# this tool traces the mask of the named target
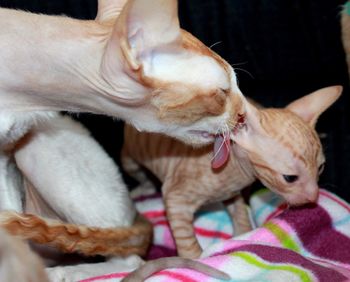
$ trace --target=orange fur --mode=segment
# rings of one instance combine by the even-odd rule
[[[65,253],[70,253],[77,252],[88,256],[99,255],[109,256],[114,255],[126,256],[132,254],[145,255],[152,238],[152,228],[151,224],[139,215],[135,222],[131,227],[119,228],[95,228],[79,225],[64,223],[60,221],[41,218],[39,216],[27,214],[20,214],[13,212],[2,212],[0,216],[0,225],[4,228],[11,234],[24,239],[30,240],[36,243],[43,244],[54,247]]]
[[[194,230],[192,225],[195,212],[203,205],[214,202],[230,199],[238,195],[242,189],[250,184],[257,178],[269,188],[285,197],[290,204],[297,205],[317,201],[318,187],[313,185],[318,180],[319,167],[324,161],[320,140],[313,126],[319,115],[339,97],[341,91],[341,87],[330,87],[316,92],[297,100],[284,109],[266,109],[257,107],[245,100],[240,101],[238,109],[244,104],[246,119],[244,126],[240,127],[238,131],[233,133],[232,151],[230,160],[225,166],[218,170],[213,170],[210,164],[212,147],[195,149],[161,134],[141,133],[127,125],[125,129],[125,140],[122,155],[122,162],[125,169],[143,185],[148,181],[142,170],[144,168],[151,172],[163,183],[162,192],[169,222],[175,239],[178,252],[181,257],[195,258],[199,257],[202,250],[195,237]],[[238,198],[235,204],[235,208],[230,207],[229,212],[234,218],[236,233],[242,233],[250,230],[249,220],[242,199]],[[296,175],[300,178],[294,183],[287,183],[282,176],[284,172]],[[235,124],[241,111],[237,111],[234,118]],[[310,98],[315,100],[310,107]]]
[[[243,165],[232,155],[229,163],[219,171],[213,171],[210,164],[212,148],[208,147],[198,149],[194,149],[178,141],[159,134],[141,133],[129,126],[125,127],[125,143],[122,153],[122,162],[125,170],[143,184],[147,181],[141,169],[143,167],[149,170],[163,182],[162,191],[165,203],[168,218],[176,243],[179,255],[184,257],[195,258],[199,257],[202,251],[195,237],[192,224],[194,213],[203,205],[208,203],[226,200],[238,195],[240,190],[253,182],[255,178],[249,164]]]

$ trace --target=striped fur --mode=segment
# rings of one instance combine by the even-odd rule
[[[26,214],[21,214],[14,212],[10,212],[3,211],[0,217],[0,225],[12,235],[18,236],[22,239],[28,239],[35,243],[42,244],[53,247],[65,253],[79,253],[88,256],[100,255],[109,256],[115,255],[124,256],[135,254],[142,256],[145,255],[152,238],[152,227],[149,222],[139,215],[132,226],[128,227],[110,228],[94,228],[82,225],[70,224],[61,221],[42,218],[36,215]]]
[[[320,141],[313,125],[318,116],[340,96],[341,87],[330,87],[316,92],[302,98],[289,105],[286,109],[260,109],[244,99],[246,122],[238,131],[233,133],[232,151],[229,162],[219,170],[213,170],[210,164],[212,156],[210,147],[195,149],[168,137],[159,134],[141,133],[127,125],[125,129],[125,143],[122,154],[122,162],[125,169],[143,185],[148,181],[142,169],[146,169],[155,175],[163,183],[162,191],[168,218],[180,257],[195,258],[200,256],[202,251],[195,237],[192,224],[195,212],[202,206],[209,203],[231,199],[257,178],[263,182],[266,186],[280,194],[291,204],[297,205],[317,201],[318,189],[317,182],[319,166],[324,160]],[[243,202],[240,198],[235,209],[229,208],[230,214],[235,217],[236,231],[245,232],[249,230],[247,213],[242,211]],[[282,174],[298,175],[298,180],[294,183],[287,183]],[[311,98],[320,101],[318,109],[308,108]],[[300,106],[304,108],[303,114],[298,113]],[[305,113],[309,114],[306,119]]]

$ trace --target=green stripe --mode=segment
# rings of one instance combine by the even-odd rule
[[[313,281],[309,274],[306,271],[294,266],[288,265],[272,265],[265,263],[261,260],[257,259],[258,258],[246,252],[236,252],[231,254],[231,256],[238,257],[244,260],[250,264],[263,269],[266,270],[278,270],[287,271],[299,276],[300,280],[304,282],[311,282]]]
[[[277,225],[273,223],[269,222],[268,222],[262,226],[264,227],[274,234],[284,247],[297,252],[300,253],[300,251],[301,251],[296,242],[294,242],[290,235],[282,229]]]
[[[266,188],[262,188],[254,192],[251,196],[251,198],[257,196],[262,195],[260,194],[265,194],[270,191]]]
[[[350,15],[350,1],[349,1],[345,4],[345,8],[347,15]]]

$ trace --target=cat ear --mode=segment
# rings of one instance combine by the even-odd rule
[[[255,137],[261,133],[262,129],[260,121],[260,112],[258,108],[251,103],[246,100],[244,103],[245,112],[244,117],[244,121],[240,126],[239,123],[233,133],[234,137],[234,141],[240,146],[249,152],[254,146]]]
[[[294,101],[285,108],[295,113],[311,126],[314,127],[316,124],[317,120],[321,114],[333,104],[340,96],[342,92],[343,86],[333,86],[318,90],[295,101]]]
[[[142,59],[153,52],[158,47],[180,42],[181,36],[178,15],[178,8],[176,0],[129,0],[118,18],[115,28],[113,40],[119,40],[120,45],[123,54],[132,70],[138,70],[142,65]]]

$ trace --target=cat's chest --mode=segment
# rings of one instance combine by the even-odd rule
[[[24,136],[33,126],[41,121],[52,117],[57,114],[53,112],[16,112],[4,111],[0,113],[0,150],[4,150],[7,146],[16,142]]]

